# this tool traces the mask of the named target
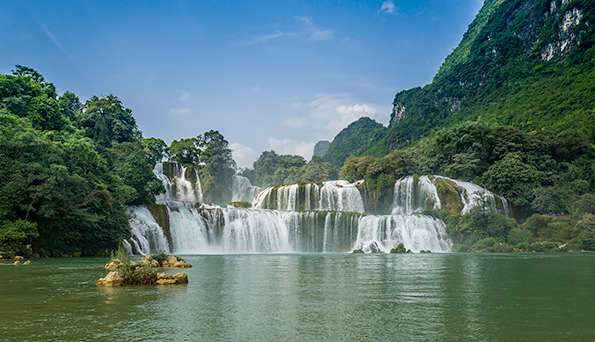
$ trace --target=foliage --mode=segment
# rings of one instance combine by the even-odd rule
[[[331,143],[323,159],[329,162],[336,168],[340,168],[343,163],[351,156],[357,156],[362,154],[370,148],[384,136],[386,129],[383,125],[367,117],[363,117],[352,123],[338,134]]]
[[[54,86],[33,69],[18,66],[12,75],[0,75],[0,233],[3,243],[9,244],[14,252],[28,250],[27,245],[31,245],[33,253],[44,255],[104,255],[130,234],[125,210],[127,204],[150,201],[154,194],[162,190],[151,171],[151,166],[139,140],[140,133],[129,110],[114,96],[92,98],[82,107],[77,95],[67,92],[58,97]]]
[[[186,138],[186,139],[173,140],[169,148],[171,159],[183,165],[198,165],[200,161],[200,150],[198,149],[197,142],[196,138]]]
[[[152,166],[165,159],[170,159],[170,153],[169,148],[163,140],[159,138],[155,138],[151,137],[152,138],[142,138],[142,145],[144,153],[146,154],[150,161]]]
[[[113,141],[119,143],[136,141],[141,137],[141,133],[132,114],[132,110],[125,108],[120,100],[113,95],[102,97],[93,96],[87,101],[77,117],[78,126],[85,130],[87,136],[91,138],[101,147],[107,148],[111,146]]]
[[[303,157],[295,155],[280,155],[273,151],[264,151],[253,164],[253,169],[249,169],[243,170],[242,174],[246,177],[249,178],[252,184],[263,187],[272,185],[296,183],[300,173],[300,169],[306,165],[306,162]]]
[[[144,264],[135,262],[126,262],[121,265],[118,269],[118,273],[122,276],[123,280],[123,284],[128,285],[151,285],[156,283],[157,277],[157,271],[149,265]]]
[[[200,170],[201,179],[203,190],[208,201],[216,203],[227,203],[231,198],[232,178],[236,171],[236,164],[232,157],[231,150],[227,141],[220,132],[214,130],[210,130],[196,137],[196,145],[200,152],[200,160],[204,165]]]
[[[17,220],[13,222],[5,222],[0,228],[0,255],[5,256],[16,256],[14,255],[28,256],[31,254],[31,250],[26,246],[30,246],[33,239],[39,237],[37,226],[34,222],[23,220]]]

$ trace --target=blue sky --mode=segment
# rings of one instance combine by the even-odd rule
[[[309,158],[314,142],[323,139],[330,140],[349,123],[364,115],[372,117],[384,124],[388,122],[393,97],[396,91],[428,83],[446,56],[456,46],[481,5],[481,0],[307,1],[209,1],[93,1],[5,0],[0,3],[0,72],[8,72],[18,63],[36,68],[61,91],[72,90],[84,99],[94,95],[116,94],[132,110],[144,135],[160,137],[169,142],[174,138],[194,136],[210,129],[219,129],[232,144],[235,158],[241,166],[248,166],[264,149],[273,149],[280,153],[297,153]]]

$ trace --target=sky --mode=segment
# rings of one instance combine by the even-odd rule
[[[444,59],[456,46],[481,6],[482,0],[407,0],[365,1],[315,0],[249,1],[211,0],[135,1],[81,0],[77,1],[23,0],[5,0],[0,2],[0,72],[9,73],[17,63],[35,68],[61,92],[73,91],[84,100],[94,95],[116,95],[131,109],[145,137],[159,137],[168,142],[176,138],[196,136],[210,129],[220,130],[232,146],[234,158],[241,167],[248,167],[264,149],[311,158],[313,146],[318,140],[331,140],[342,129],[362,116],[368,116],[384,124],[388,124],[394,95],[399,91],[429,83]]]

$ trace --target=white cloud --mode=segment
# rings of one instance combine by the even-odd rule
[[[315,42],[325,41],[333,38],[334,32],[331,30],[319,27],[312,18],[304,16],[294,16],[293,18],[301,24],[296,27],[290,28],[284,31],[278,30],[274,32],[257,35],[237,44],[240,46],[249,46],[272,43],[287,39],[292,39]],[[295,26],[294,22],[291,26]]]
[[[313,20],[311,18],[304,16],[295,16],[294,18],[299,21],[305,25],[313,25]]]
[[[319,30],[315,31],[311,34],[309,39],[313,41],[322,41],[331,39],[333,36],[333,32],[329,30]]]
[[[237,142],[234,142],[229,145],[232,151],[232,155],[238,166],[243,168],[252,167],[253,162],[257,159],[257,152],[250,147]]]
[[[393,0],[386,0],[384,1],[383,1],[380,7],[379,12],[382,13],[392,14],[396,12],[396,6]]]
[[[183,90],[179,93],[178,97],[178,101],[183,102],[189,100],[191,94],[187,91]]]
[[[314,144],[313,142],[309,142],[299,141],[294,140],[285,138],[281,139],[273,137],[268,137],[268,149],[273,150],[279,154],[283,154],[300,155],[307,159],[311,158],[313,152]]]
[[[174,108],[170,108],[168,112],[173,115],[180,116],[184,116],[191,113],[191,109],[188,107],[172,107]]]
[[[293,35],[292,33],[288,33],[279,31],[275,31],[275,32],[264,34],[259,35],[249,39],[246,41],[239,44],[242,46],[249,46],[269,43],[275,41]]]
[[[325,95],[318,96],[303,104],[294,99],[289,106],[302,113],[298,116],[287,117],[282,123],[283,126],[291,128],[306,128],[319,131],[330,138],[334,137],[339,131],[345,128],[349,124],[364,116],[370,117],[384,123],[391,109],[386,106],[368,102],[357,101],[348,95],[341,94]],[[295,105],[298,102],[299,106]]]

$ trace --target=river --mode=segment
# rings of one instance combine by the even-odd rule
[[[405,255],[301,254],[254,254],[189,256],[185,258],[195,266],[188,270],[190,283],[186,286],[99,288],[93,282],[105,273],[102,267],[107,260],[100,258],[80,258],[35,260],[32,266],[0,266],[0,341],[100,340],[209,341],[245,340],[268,341],[345,340],[349,341],[372,340],[413,341],[418,340],[459,341],[465,340],[508,341],[524,340],[579,341],[595,340],[595,254],[578,254],[409,254]]]

